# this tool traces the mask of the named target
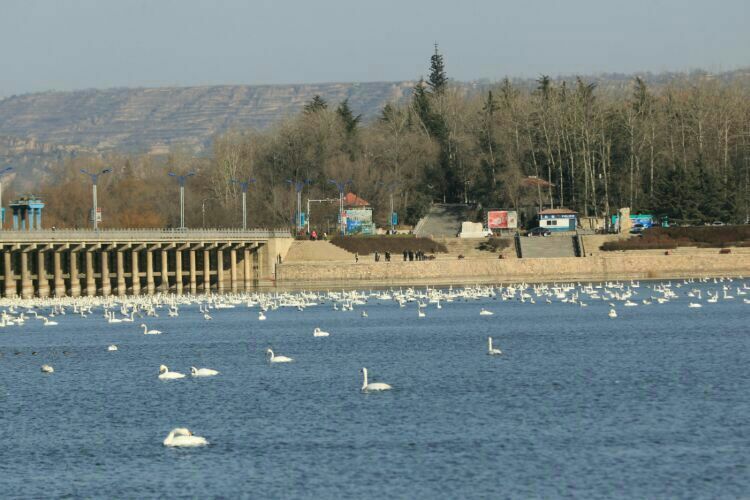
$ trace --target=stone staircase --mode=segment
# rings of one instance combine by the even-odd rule
[[[522,258],[546,258],[569,257],[576,257],[574,241],[572,236],[566,235],[553,235],[546,237],[520,237],[522,254]]]
[[[416,236],[424,237],[443,238],[449,238],[456,237],[460,231],[462,222],[469,220],[473,220],[470,207],[462,204],[434,204],[430,208],[426,216],[419,222],[416,232]]]

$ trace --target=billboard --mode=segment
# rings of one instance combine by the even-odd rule
[[[372,209],[348,209],[344,211],[345,215],[344,219],[346,226],[346,234],[357,233],[371,234],[373,229],[372,218]]]
[[[492,210],[487,212],[487,228],[491,230],[498,229],[517,229],[517,211],[497,210]]]
[[[630,216],[631,224],[633,225],[640,224],[644,228],[649,228],[655,226],[655,220],[654,216],[647,214],[634,214]],[[611,216],[611,221],[614,226],[617,226],[619,221],[619,217],[615,215]]]

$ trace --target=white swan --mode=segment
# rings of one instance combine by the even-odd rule
[[[205,377],[218,375],[220,373],[219,371],[207,368],[202,368],[198,369],[194,367],[191,367],[191,376],[196,377]]]
[[[423,318],[426,317],[426,313],[424,312],[420,309],[418,309],[418,316],[419,318]]]
[[[140,327],[142,327],[144,331],[143,332],[144,334],[151,335],[161,334],[162,332],[156,329],[148,330],[146,325],[145,324],[141,324]]]
[[[613,318],[617,318],[617,313],[615,309],[613,308],[612,310],[611,308],[608,314],[609,317],[615,319]]]
[[[184,374],[177,372],[170,372],[167,366],[161,365],[159,369],[159,374],[158,378],[162,380],[167,380],[184,378],[185,376]]]
[[[44,322],[44,326],[55,326],[59,324],[55,321],[51,321],[46,317],[42,317],[42,318]]]
[[[208,313],[205,313],[203,314],[204,320],[212,320],[212,318]]]
[[[690,308],[701,308],[702,306],[702,304],[693,302],[690,302],[688,306]]]
[[[266,317],[262,310],[261,312],[260,310],[258,318],[259,321],[262,321],[266,320]]]
[[[54,370],[52,366],[45,364],[41,366],[41,372],[49,374],[54,373]]]
[[[368,312],[363,310],[361,314],[361,317],[366,318],[368,317]]]
[[[492,337],[488,337],[488,354],[491,355],[501,355],[502,351],[501,350],[497,348],[493,348],[493,341]]]
[[[174,428],[168,435],[163,442],[163,446],[174,447],[188,447],[203,446],[209,444],[205,438],[200,436],[195,436],[188,428]]]
[[[482,316],[490,316],[494,315],[494,313],[486,309],[482,308],[479,314]]]
[[[283,363],[292,362],[294,358],[290,358],[285,356],[276,356],[271,348],[268,348],[266,352],[270,355],[269,362],[272,363]]]
[[[368,383],[368,373],[367,369],[363,367],[361,371],[363,375],[363,384],[361,390],[365,392],[391,390],[392,388],[389,384],[376,382]]]
[[[107,349],[109,351],[117,351],[118,349],[118,347],[116,345],[112,344],[113,345],[109,345]]]
[[[327,337],[329,336],[329,332],[322,331],[319,327],[316,327],[313,333],[314,337]]]

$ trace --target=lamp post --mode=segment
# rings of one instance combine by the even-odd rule
[[[242,193],[242,226],[243,230],[247,230],[247,219],[246,202],[246,198],[248,190],[250,184],[256,182],[256,179],[252,178],[245,181],[239,181],[235,179],[232,179],[232,183],[236,183],[241,187]]]
[[[0,212],[2,209],[2,184],[1,180],[2,176],[8,173],[13,170],[13,167],[8,166],[0,171]],[[0,230],[2,230],[4,225],[4,216],[0,222]]]
[[[391,234],[395,234],[394,211],[394,196],[395,190],[399,184],[397,180],[392,182],[388,183],[381,182],[380,184],[386,187],[387,192],[389,193],[390,203],[390,217]]]
[[[92,195],[93,229],[98,231],[98,215],[97,194],[97,190],[98,176],[104,174],[109,173],[113,170],[108,168],[109,169],[104,169],[98,173],[90,173],[84,169],[80,169],[81,173],[88,175],[92,181]]]
[[[305,185],[313,183],[310,179],[306,179],[303,181],[288,179],[287,178],[286,182],[295,187],[297,198],[297,203],[296,222],[295,220],[296,227],[296,231],[299,232],[303,226],[302,222],[301,205],[301,193]]]
[[[329,179],[328,183],[336,185],[339,192],[339,208],[340,230],[342,235],[345,235],[346,231],[346,227],[344,219],[344,208],[343,204],[344,192],[346,186],[352,183],[351,179],[344,181],[338,181],[333,179]]]
[[[180,190],[180,229],[185,229],[184,199],[185,184],[188,177],[194,176],[196,172],[190,172],[184,175],[179,175],[169,171],[168,175],[177,179],[179,184]]]

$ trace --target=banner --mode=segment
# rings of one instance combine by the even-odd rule
[[[495,210],[487,212],[487,228],[491,230],[496,229],[517,229],[517,211]]]

